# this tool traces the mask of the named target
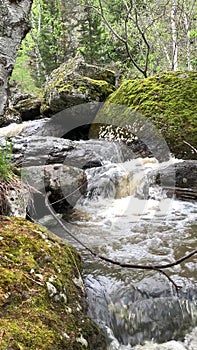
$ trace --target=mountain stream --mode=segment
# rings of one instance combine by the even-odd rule
[[[154,158],[139,158],[124,162],[120,158],[115,164],[108,153],[108,161],[105,153],[102,167],[86,169],[88,181],[87,195],[81,197],[67,219],[69,230],[84,244],[96,253],[122,263],[128,263],[146,265],[157,265],[171,263],[192,251],[196,248],[197,219],[197,208],[195,202],[177,200],[174,196],[168,197],[163,189],[154,183],[153,176],[149,176],[153,171],[181,161],[171,158],[168,162],[160,163]],[[70,237],[59,227],[53,227],[52,230],[57,233],[79,249],[84,261],[84,278],[87,291],[88,303],[88,313],[107,334],[108,344],[108,350],[197,350],[197,308],[196,263],[195,256],[164,271],[181,288],[177,290],[167,277],[163,274],[153,270],[125,268],[108,263],[94,257],[83,247]]]

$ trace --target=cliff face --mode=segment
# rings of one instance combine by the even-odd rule
[[[8,81],[13,69],[18,48],[22,40],[30,28],[29,19],[30,9],[31,11],[32,0],[22,0],[18,1],[0,0],[0,115],[2,115],[7,104],[8,90]]]

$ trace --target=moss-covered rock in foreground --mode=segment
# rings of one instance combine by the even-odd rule
[[[162,74],[143,79],[126,81],[121,87],[108,98],[108,102],[115,104],[124,105],[138,111],[149,120],[153,122],[156,127],[161,130],[163,136],[168,144],[170,149],[176,156],[180,157],[189,158],[196,157],[196,155],[189,146],[182,141],[188,142],[197,149],[197,72],[167,72]],[[130,114],[120,115],[116,118],[125,118],[125,124],[129,124],[129,120],[126,119]],[[108,113],[108,121],[110,125],[110,113]]]
[[[1,242],[0,257],[0,321],[1,349],[24,350],[50,350],[71,349],[75,350],[80,349],[105,349],[105,342],[103,336],[95,325],[86,316],[83,309],[83,304],[84,296],[82,290],[78,285],[80,280],[80,274],[78,268],[80,268],[80,258],[74,249],[63,242],[40,225],[33,224],[21,218],[1,217],[0,218],[0,238]]]

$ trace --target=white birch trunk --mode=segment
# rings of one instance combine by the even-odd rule
[[[178,50],[177,35],[176,18],[176,0],[172,0],[171,5],[171,26],[172,44],[172,68],[174,71],[178,70]]]

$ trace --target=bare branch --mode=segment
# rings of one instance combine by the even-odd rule
[[[189,146],[195,153],[197,153],[197,149],[195,148],[189,143],[186,141],[182,141]]]
[[[110,30],[119,40],[125,44],[126,40],[116,32],[112,26],[111,26],[109,22],[106,18],[105,13],[104,15],[104,11],[101,0],[99,0],[100,11],[101,11],[100,13],[105,23]]]

